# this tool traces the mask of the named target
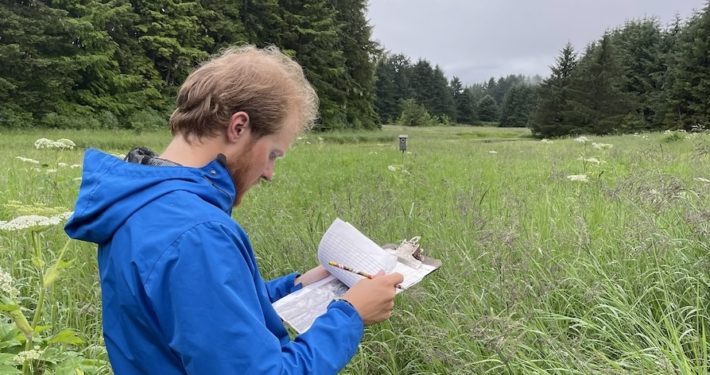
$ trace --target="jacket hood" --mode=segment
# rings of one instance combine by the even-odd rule
[[[223,160],[217,159],[201,168],[194,168],[179,166],[151,166],[127,162],[95,149],[87,149],[84,156],[82,182],[73,214],[65,226],[66,233],[72,238],[101,244],[111,239],[116,230],[138,209],[166,194],[180,190],[190,192],[231,215],[232,206],[236,196],[236,189]]]

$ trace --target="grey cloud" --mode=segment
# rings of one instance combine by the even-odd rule
[[[457,75],[467,84],[485,81],[492,76],[500,76],[510,74],[549,75],[549,68],[562,47],[569,41],[579,51],[583,51],[587,44],[600,38],[605,31],[623,25],[627,20],[656,16],[665,26],[678,14],[685,19],[692,15],[692,10],[704,8],[705,0],[598,0],[594,1],[552,0],[523,1],[517,0],[482,1],[478,0],[370,0],[368,16],[373,27],[373,37],[392,52],[405,54],[415,61],[420,58],[425,58],[433,64],[441,66],[449,77]]]

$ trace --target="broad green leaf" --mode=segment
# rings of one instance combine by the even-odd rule
[[[9,312],[14,311],[20,309],[20,306],[16,304],[0,304],[0,311]]]
[[[50,343],[77,345],[83,344],[85,342],[71,329],[64,329],[59,332],[48,340],[47,342]]]

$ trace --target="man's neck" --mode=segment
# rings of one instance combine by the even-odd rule
[[[182,135],[177,134],[159,157],[188,167],[202,167],[215,160],[218,154],[222,152],[222,143],[218,137],[203,137],[201,140],[193,136],[188,143]]]

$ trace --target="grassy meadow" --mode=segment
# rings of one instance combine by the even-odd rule
[[[710,133],[658,133],[601,137],[591,136],[583,143],[571,138],[544,142],[530,138],[528,130],[466,127],[410,128],[386,126],[382,131],[320,134],[309,133],[301,137],[277,166],[274,182],[253,188],[233,214],[250,235],[265,278],[314,266],[319,238],[336,217],[348,221],[379,243],[394,243],[418,235],[426,252],[443,261],[444,266],[411,290],[399,295],[392,319],[367,329],[359,351],[344,374],[707,374],[709,365],[710,303]],[[94,245],[68,240],[60,224],[36,229],[0,230],[0,268],[12,278],[0,279],[0,373],[110,374],[101,338],[100,297]],[[0,222],[31,214],[50,216],[72,211],[80,180],[83,148],[96,147],[118,155],[139,144],[159,150],[169,142],[168,132],[135,134],[127,131],[39,131],[3,132],[0,144]],[[74,150],[34,149],[33,143],[40,137],[70,139],[78,145]],[[397,134],[408,134],[408,151],[402,154],[397,148]],[[34,331],[29,345],[20,327]]]

